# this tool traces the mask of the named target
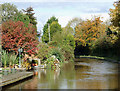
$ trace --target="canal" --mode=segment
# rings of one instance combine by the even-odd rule
[[[71,62],[67,63],[64,63],[62,68],[60,69],[55,70],[45,69],[38,69],[34,71],[35,76],[26,80],[24,80],[20,82],[7,86],[1,89],[7,90],[12,89],[117,89],[118,87],[118,65],[119,64],[106,61],[95,59],[84,58],[80,58],[75,60],[75,63]]]

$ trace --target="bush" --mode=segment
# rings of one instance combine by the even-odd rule
[[[11,65],[14,64],[12,65],[16,64],[16,61],[17,55],[13,54],[10,54],[9,59],[10,57],[9,61],[10,59]]]
[[[2,57],[1,57],[2,59],[2,63],[5,68],[10,65],[16,64],[16,61],[17,55],[10,53],[9,53],[4,50],[2,50]]]
[[[98,39],[95,44],[95,46],[94,44],[91,48],[91,53],[92,55],[101,56],[107,56],[110,52],[111,54],[112,48],[112,44],[110,40],[108,39],[110,38],[100,38],[102,39]]]
[[[73,60],[74,58],[74,53],[75,45],[75,41],[73,35],[68,32],[64,31],[60,32],[56,32],[52,39],[53,41],[49,43],[49,45],[57,47],[60,51],[64,57],[64,60],[69,61],[69,60]]]
[[[49,53],[48,51],[49,57],[50,57],[54,55],[59,61],[63,62],[65,58],[63,52],[62,53],[61,48],[57,47],[59,48],[50,48]]]
[[[51,42],[49,44],[51,45],[60,47],[64,45],[68,45],[72,47],[74,50],[75,48],[75,43],[74,36],[71,34],[67,32],[63,31],[61,32],[56,32],[53,37]]]
[[[38,48],[38,50],[37,57],[41,59],[41,61],[42,61],[48,58],[48,56],[49,46],[47,44],[43,43],[39,43]]]
[[[63,45],[61,48],[61,52],[62,51],[65,58],[65,61],[73,61],[74,57],[74,50],[71,46],[67,45]]]
[[[2,67],[3,65],[5,69],[9,63],[9,57],[8,52],[7,52],[4,50],[2,50],[2,56],[1,54],[2,62]]]

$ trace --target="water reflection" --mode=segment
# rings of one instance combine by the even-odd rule
[[[36,76],[35,76],[31,79],[27,81],[23,82],[20,83],[13,86],[8,87],[7,89],[20,89],[18,88],[27,89],[114,89],[118,88],[118,66],[117,64],[104,61],[93,59],[87,59],[84,58],[80,59],[76,59],[81,62],[75,62],[75,64],[71,62],[72,63],[65,63],[61,69],[54,70],[46,69],[39,69],[34,72]]]
[[[86,62],[83,61],[86,59],[81,59],[82,62],[76,64],[80,64],[80,68],[81,67],[79,70],[77,67],[76,72],[76,81],[77,79],[76,83],[76,85],[77,83],[76,88],[80,88],[84,89],[88,88],[89,89],[114,89],[118,88],[118,65],[114,63],[107,62],[94,59],[88,59],[88,61]],[[81,66],[82,64],[82,67]]]

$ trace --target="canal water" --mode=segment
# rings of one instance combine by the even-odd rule
[[[8,90],[9,89],[44,89],[117,89],[118,87],[118,64],[110,62],[99,60],[97,59],[81,58],[80,59],[76,59],[74,63],[73,62],[65,63],[64,63],[62,68],[60,69],[55,70],[45,69],[38,69],[34,71],[35,76],[26,80],[13,84],[15,85],[10,85],[2,89]]]

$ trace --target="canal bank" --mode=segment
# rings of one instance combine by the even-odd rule
[[[21,80],[23,80],[27,78],[32,77],[34,75],[33,72],[28,72],[24,71],[26,72],[20,72],[12,73],[8,75],[3,75],[1,79],[0,87],[4,87],[4,86],[12,84]]]
[[[105,57],[92,56],[78,56],[76,57],[77,59],[84,58],[95,59],[102,60],[115,63],[119,63],[120,65],[120,61],[118,61],[118,60]]]

